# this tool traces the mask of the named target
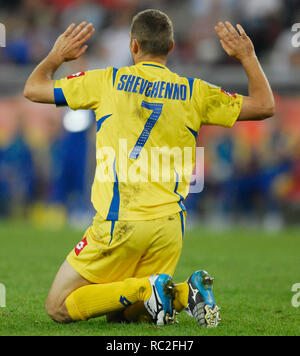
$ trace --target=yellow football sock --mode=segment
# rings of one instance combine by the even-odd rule
[[[144,303],[136,303],[126,308],[123,312],[123,316],[126,321],[133,322],[151,322],[152,318],[144,307]],[[187,282],[182,282],[184,283],[177,284],[174,288],[175,293],[175,297],[173,301],[173,305],[176,311],[176,312],[180,312],[187,307],[188,302],[189,288]]]
[[[148,278],[130,278],[123,281],[106,284],[93,284],[81,287],[73,292],[66,298],[65,304],[71,318],[75,321],[82,320],[86,320],[92,317],[100,316],[115,311],[123,309],[128,306],[135,303],[144,301],[149,299],[152,293],[152,289]]]
[[[188,303],[189,288],[187,282],[177,284],[174,288],[175,294],[175,298],[173,302],[173,305],[176,311],[176,312],[180,312],[185,308],[187,307]]]

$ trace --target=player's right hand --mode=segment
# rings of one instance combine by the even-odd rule
[[[238,32],[230,22],[226,21],[225,24],[223,22],[219,22],[215,28],[216,32],[220,39],[221,44],[226,53],[230,56],[242,62],[247,59],[256,56],[253,44],[251,40],[247,35],[241,25],[237,25]]]
[[[50,53],[51,57],[59,62],[65,62],[74,60],[78,58],[83,55],[88,47],[85,43],[91,38],[95,31],[91,23],[83,22],[77,26],[75,24],[71,24],[63,34],[59,36],[54,45]]]

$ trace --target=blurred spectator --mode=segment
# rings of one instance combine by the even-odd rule
[[[98,51],[94,59],[95,63],[94,66],[99,68],[105,68],[110,66],[114,66],[119,67],[130,65],[132,62],[131,56],[129,48],[129,36],[130,28],[131,12],[123,11],[118,17],[114,17],[113,22],[113,26],[101,32],[100,37],[98,40]],[[89,66],[93,66],[93,62],[91,62]]]
[[[63,9],[60,15],[60,28],[66,28],[72,23],[79,23],[86,20],[87,23],[91,22],[96,30],[99,30],[103,25],[105,20],[106,12],[99,3],[97,3],[93,0],[74,0],[71,4]]]
[[[1,114],[0,117],[0,203],[0,216],[16,215],[23,214],[26,206],[33,197],[34,179],[33,164],[31,154],[21,135],[20,124],[14,105],[13,101],[1,102],[0,107]]]

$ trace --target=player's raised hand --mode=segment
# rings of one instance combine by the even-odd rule
[[[58,61],[65,62],[77,59],[84,54],[88,46],[84,44],[91,38],[95,31],[91,23],[83,22],[77,26],[75,24],[71,24],[64,33],[59,36],[54,45],[51,51],[51,55],[55,57]]]
[[[221,44],[226,53],[230,56],[242,62],[244,60],[250,57],[255,56],[255,52],[253,44],[251,40],[247,35],[241,25],[237,25],[238,32],[235,28],[230,22],[226,21],[225,24],[223,22],[219,22],[215,28],[216,32],[220,39]]]

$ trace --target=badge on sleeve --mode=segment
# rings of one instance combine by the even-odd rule
[[[230,96],[236,98],[237,98],[237,95],[233,93],[228,92],[222,89],[221,88],[221,92],[222,92],[228,96]]]
[[[78,256],[82,250],[83,250],[86,245],[87,247],[87,240],[85,236],[80,242],[76,245],[75,250],[76,255]]]
[[[85,72],[80,72],[73,74],[67,77],[67,79],[70,79],[79,77],[85,75]]]

